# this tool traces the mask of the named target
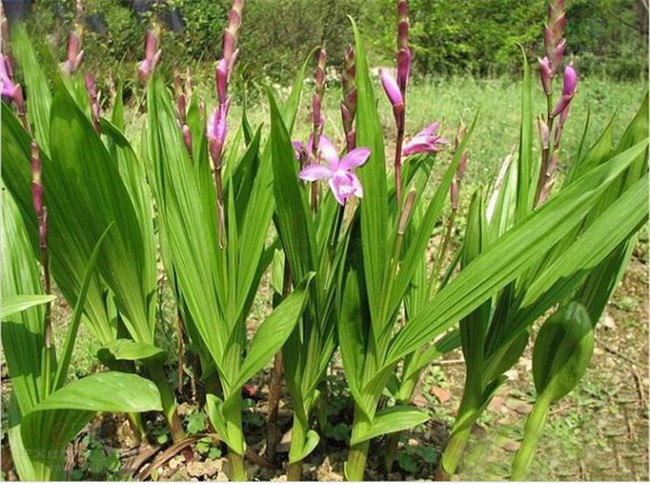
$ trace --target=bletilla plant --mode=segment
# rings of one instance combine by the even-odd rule
[[[263,322],[249,341],[247,334],[247,318],[262,276],[271,261],[276,245],[265,246],[265,242],[274,210],[273,191],[267,189],[273,180],[272,147],[269,141],[260,153],[261,129],[253,133],[244,115],[241,128],[228,146],[226,142],[228,105],[227,88],[237,54],[236,45],[241,22],[243,1],[235,0],[223,39],[223,55],[217,66],[217,90],[219,105],[206,121],[200,112],[198,98],[194,95],[188,104],[187,123],[194,141],[191,158],[187,149],[183,132],[177,121],[178,114],[161,79],[154,74],[147,87],[148,115],[146,157],[158,209],[161,249],[167,276],[174,286],[180,312],[191,342],[201,358],[202,375],[207,391],[207,412],[212,424],[229,449],[230,477],[235,480],[247,479],[242,456],[247,452],[242,420],[242,388],[282,346],[290,335],[304,308],[313,273],[307,272],[296,282],[294,290]],[[300,95],[301,82],[296,85],[283,112],[292,125]]]
[[[579,81],[575,66],[564,60],[566,15],[562,0],[551,1],[539,71],[547,112],[537,120],[541,156],[536,157],[530,68],[524,58],[519,146],[516,158],[509,155],[492,185],[475,189],[465,218],[460,198],[470,157],[480,159],[469,146],[479,115],[466,127],[461,121],[452,139],[437,120],[410,134],[406,124],[412,58],[407,0],[396,0],[397,26],[396,77],[381,70],[379,83],[372,82],[362,36],[353,20],[354,46],[346,47],[341,75],[340,132],[324,115],[327,56],[323,45],[315,49],[300,68],[288,98],[280,102],[269,89],[270,129],[252,128],[244,106],[240,123],[233,122],[232,89],[245,2],[233,0],[215,69],[216,106],[207,111],[187,72],[184,84],[176,65],[172,90],[161,76],[160,26],[146,32],[144,58],[133,70],[145,93],[147,111],[140,150],[135,150],[127,136],[121,83],[115,90],[110,120],[103,116],[101,83],[83,70],[81,4],[77,1],[77,21],[68,41],[67,59],[48,77],[23,29],[15,28],[9,53],[5,18],[0,18],[4,49],[0,63],[2,105],[2,339],[12,386],[9,408],[8,440],[19,477],[24,480],[64,479],[65,446],[97,412],[124,412],[141,440],[148,439],[141,411],[162,411],[175,444],[171,451],[187,445],[169,376],[165,313],[155,311],[168,284],[175,303],[179,387],[187,367],[202,384],[201,403],[218,437],[228,447],[229,478],[247,480],[244,456],[261,461],[247,445],[242,414],[244,386],[276,356],[269,386],[267,459],[279,466],[274,450],[282,431],[277,422],[283,372],[292,410],[287,479],[300,480],[303,462],[323,440],[330,406],[328,368],[339,348],[353,412],[345,478],[363,480],[372,440],[387,434],[381,453],[387,472],[392,468],[401,432],[430,420],[430,412],[410,404],[425,368],[441,356],[460,347],[466,365],[465,386],[451,434],[438,465],[437,478],[449,479],[457,469],[473,426],[526,348],[534,323],[559,307],[540,329],[533,352],[533,375],[538,398],[525,426],[524,440],[513,465],[512,479],[524,478],[550,406],[574,388],[587,367],[593,348],[593,331],[632,254],[639,230],[648,219],[648,96],[616,145],[611,122],[593,146],[586,146],[588,123],[577,153],[567,154],[560,149]],[[110,370],[66,383],[79,325],[86,325],[101,347],[96,357]],[[306,70],[317,54],[306,141],[292,141]],[[379,115],[375,87],[381,85],[393,110],[394,128],[387,143]],[[275,294],[261,324],[252,309],[267,271]],[[59,329],[49,307],[57,294],[74,310],[68,326]],[[63,347],[55,346],[55,330],[64,333]],[[452,252],[454,234],[463,234],[458,250]],[[387,145],[394,160],[386,170]]]

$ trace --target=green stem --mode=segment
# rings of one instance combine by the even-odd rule
[[[247,477],[244,465],[244,461],[242,456],[233,451],[229,449],[228,459],[229,461],[230,475],[229,477],[231,481],[247,481]]]
[[[301,481],[302,464],[302,460],[293,463],[289,463],[287,475],[287,481],[292,482]]]
[[[389,435],[387,441],[385,453],[384,458],[384,466],[387,473],[392,471],[393,466],[396,452],[399,441],[402,432],[394,432]]]
[[[179,416],[177,412],[175,396],[171,388],[163,370],[162,363],[158,360],[146,363],[151,378],[158,388],[160,393],[164,415],[172,436],[172,440],[176,443],[186,438]]]
[[[368,455],[370,441],[366,440],[350,446],[348,457],[345,467],[345,473],[347,481],[363,481]],[[371,427],[371,423],[357,404],[355,406],[354,417],[352,429],[352,440],[361,435],[365,434]]]
[[[436,474],[436,480],[443,481],[448,481],[455,472],[461,458],[470,436],[472,428],[480,414],[477,410],[474,397],[470,393],[469,388],[467,388],[463,396],[451,434],[441,457]]]
[[[547,416],[550,404],[550,400],[543,393],[538,398],[534,405],[525,425],[524,432],[524,439],[513,461],[513,469],[510,481],[520,481],[524,480],[533,457],[536,446],[542,433],[543,426]]]
[[[348,458],[345,469],[345,472],[347,481],[363,481],[369,448],[370,441],[365,441],[350,447]]]
[[[288,470],[287,481],[301,481],[302,461],[302,454],[305,446],[308,428],[308,424],[306,416],[304,412],[295,412],[292,427],[292,435],[289,456],[289,466]]]

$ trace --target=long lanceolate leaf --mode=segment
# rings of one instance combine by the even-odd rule
[[[12,384],[19,409],[28,413],[40,400],[45,398],[42,370],[42,362],[44,358],[44,309],[40,306],[34,306],[21,312],[11,312],[2,318],[1,332],[4,352],[12,379]],[[40,277],[25,229],[17,207],[9,193],[2,191],[2,230],[1,234],[2,280],[2,290],[3,308],[7,301],[20,295],[32,295],[46,297],[42,292]]]
[[[477,258],[437,295],[423,312],[398,333],[391,348],[388,361],[395,361],[432,339],[477,308],[484,301],[522,273],[534,262],[530,255],[543,254],[544,249],[552,246],[585,217],[593,203],[611,183],[615,181],[646,149],[648,141],[639,143],[583,177],[531,215],[526,217],[485,253]]]
[[[137,217],[126,187],[102,142],[89,121],[63,89],[59,89],[54,97],[51,121],[51,138],[52,170],[64,177],[63,184],[69,191],[67,195],[76,206],[75,215],[78,220],[74,227],[67,229],[90,233],[96,242],[111,222],[115,221],[115,230],[110,232],[98,258],[98,267],[104,279],[115,295],[119,308],[125,317],[125,324],[134,339],[153,343],[153,328],[155,317],[149,304],[155,292],[149,268],[144,267],[145,257],[145,248]]]
[[[51,160],[42,151],[40,156],[43,167],[43,185],[49,188],[45,193],[45,204],[48,210],[48,249],[50,256],[51,272],[60,290],[69,302],[77,302],[82,282],[87,258],[91,253],[96,242],[88,232],[69,230],[78,224],[74,202],[67,197],[68,189],[62,181],[61,174],[53,170]],[[16,202],[29,237],[34,254],[38,255],[38,229],[31,196],[30,139],[8,107],[4,104],[1,111],[2,121],[2,163],[1,167],[3,181]],[[106,312],[103,294],[104,288],[96,272],[91,278],[84,308],[87,323],[95,335],[102,342],[114,339],[115,330],[111,325]]]
[[[352,22],[356,45],[355,53],[357,94],[358,98],[356,131],[357,135],[357,146],[370,148],[371,152],[369,160],[358,170],[359,178],[364,188],[364,199],[360,207],[361,240],[364,262],[364,272],[374,337],[382,333],[384,318],[382,314],[383,300],[387,296],[383,294],[384,286],[384,274],[389,263],[388,238],[387,229],[391,227],[388,210],[388,194],[386,180],[384,141],[368,67],[364,46],[356,23]]]
[[[66,446],[92,418],[97,412],[134,413],[161,410],[161,399],[157,388],[152,382],[136,375],[116,372],[107,372],[93,375],[73,382],[55,392],[39,403],[29,412],[23,415],[20,427],[24,448],[31,460],[36,473],[36,477],[25,477],[26,480],[49,480],[62,478]]]

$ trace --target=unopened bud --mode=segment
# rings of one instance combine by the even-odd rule
[[[410,76],[411,62],[411,54],[408,48],[403,48],[398,51],[397,58],[397,83],[399,87],[403,97],[405,97],[406,91],[408,84]]]
[[[539,69],[540,77],[543,89],[546,95],[550,96],[552,92],[552,71],[549,59],[548,57],[544,57],[543,59],[539,59]]]
[[[192,156],[192,135],[189,127],[186,123],[182,127],[184,142],[190,156]]]
[[[413,207],[416,194],[415,188],[411,188],[407,194],[404,203],[398,226],[398,234],[402,236],[405,232],[409,218],[412,212]]]
[[[538,126],[540,139],[542,143],[542,147],[544,150],[548,150],[550,145],[550,134],[548,125],[545,121],[542,116],[538,116]]]
[[[225,104],[227,99],[228,79],[228,65],[227,60],[223,58],[217,63],[216,74],[216,80],[218,99],[220,104]]]
[[[457,211],[458,207],[458,193],[459,191],[458,182],[455,177],[451,182],[450,191],[450,195],[451,207],[453,211]]]

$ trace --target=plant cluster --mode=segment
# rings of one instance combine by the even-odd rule
[[[531,70],[524,54],[519,151],[506,159],[497,178],[473,192],[467,217],[460,219],[459,197],[470,156],[471,136],[480,116],[447,138],[436,120],[411,137],[406,134],[413,52],[408,0],[397,0],[396,76],[382,69],[381,84],[394,114],[394,146],[386,144],[361,32],[353,20],[354,43],[344,51],[341,110],[342,142],[336,141],[337,126],[322,115],[328,57],[325,46],[318,46],[307,140],[292,140],[310,55],[300,68],[289,97],[279,102],[269,88],[270,129],[251,126],[245,108],[237,124],[229,117],[240,51],[245,0],[233,0],[215,71],[216,105],[210,109],[192,88],[191,74],[176,73],[170,86],[160,72],[165,60],[159,23],[146,33],[144,58],[136,67],[147,118],[139,140],[126,136],[121,85],[111,95],[111,113],[102,112],[103,96],[90,73],[83,75],[84,37],[80,13],[68,39],[67,59],[49,80],[25,31],[16,28],[1,60],[2,108],[2,341],[13,386],[9,410],[8,438],[17,472],[23,480],[62,479],[66,444],[99,412],[124,413],[142,441],[149,439],[141,412],[161,412],[174,444],[212,428],[197,448],[204,456],[219,457],[211,435],[226,445],[230,479],[245,481],[246,429],[264,424],[244,395],[246,385],[274,358],[269,387],[266,449],[275,451],[279,393],[284,379],[292,408],[291,442],[288,453],[288,480],[300,480],[303,461],[313,453],[324,435],[350,441],[345,476],[354,481],[363,479],[372,440],[384,436],[384,466],[389,471],[395,460],[407,468],[417,455],[438,478],[448,479],[457,468],[472,427],[527,347],[533,325],[550,312],[534,343],[533,374],[538,397],[525,426],[525,439],[513,463],[512,479],[524,478],[549,407],[576,387],[591,359],[595,327],[632,254],[638,231],[647,220],[648,98],[616,145],[609,124],[593,147],[583,144],[570,164],[559,159],[563,132],[579,89],[576,67],[565,59],[567,18],[563,0],[550,1],[538,71],[549,110],[535,122]],[[401,432],[430,420],[429,412],[410,404],[423,371],[436,359],[460,347],[464,357],[467,381],[449,440],[440,458],[430,449],[398,448]],[[161,272],[169,283],[176,307],[179,367],[187,353],[194,355],[205,398],[183,424],[164,363],[168,353],[156,340],[158,285]],[[102,346],[96,356],[108,370],[68,383],[68,369],[79,325],[85,325]],[[327,427],[329,403],[328,366],[340,354],[347,387],[336,394],[352,408],[351,422]],[[74,310],[62,349],[53,344],[51,307],[55,287]],[[254,330],[248,325],[264,274],[269,274],[274,292],[272,306]],[[115,461],[101,449],[88,451],[91,473],[114,472]],[[455,251],[450,242],[455,225],[464,220],[463,244]],[[443,149],[452,155],[439,180],[432,175]],[[563,163],[570,168],[562,179],[555,170]],[[13,66],[20,67],[24,86],[17,82]],[[434,233],[441,241],[430,250]]]

